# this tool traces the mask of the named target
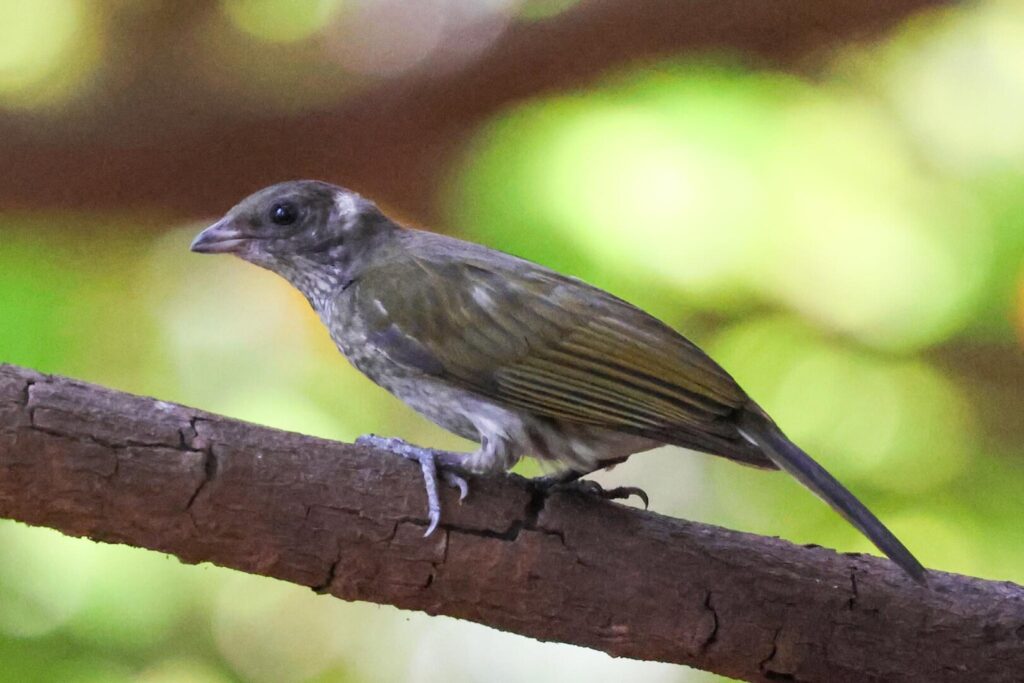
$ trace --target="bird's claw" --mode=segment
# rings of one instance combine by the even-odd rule
[[[420,447],[408,443],[401,439],[393,437],[383,437],[371,434],[361,436],[355,440],[357,445],[370,446],[396,454],[404,458],[418,462],[421,468],[426,491],[428,506],[428,525],[423,537],[430,536],[439,525],[441,514],[441,506],[437,484],[439,468],[438,463],[440,452],[434,449]],[[460,503],[467,497],[469,490],[468,483],[461,475],[446,469],[440,469],[441,478],[450,486],[460,490]]]
[[[635,496],[643,502],[645,510],[649,508],[649,497],[645,490],[641,488],[633,486],[621,486],[610,489],[605,489],[601,488],[596,495],[609,500],[625,500]]]
[[[565,490],[575,490],[587,495],[591,495],[607,500],[626,500],[633,496],[638,497],[644,504],[645,509],[649,509],[649,496],[642,488],[631,486],[622,486],[606,489],[597,482],[589,479],[578,479],[570,481],[562,481],[555,477],[541,477],[533,480],[541,490],[547,491],[560,489]]]
[[[465,500],[469,492],[468,482],[461,476],[453,471],[445,469],[440,470],[442,477],[449,486],[459,489],[460,493],[459,498],[460,503]]]

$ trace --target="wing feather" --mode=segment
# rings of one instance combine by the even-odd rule
[[[749,400],[731,377],[691,342],[643,311],[594,287],[517,258],[457,242],[462,251],[457,259],[430,250],[451,239],[430,234],[431,244],[365,273],[353,296],[378,345],[394,361],[457,384],[489,399],[548,418],[618,430],[722,455],[756,465],[771,466],[770,462],[739,436],[733,417]]]

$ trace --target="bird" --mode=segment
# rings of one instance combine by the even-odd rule
[[[356,192],[318,180],[292,180],[253,192],[195,237],[190,249],[200,253],[228,253],[280,275],[305,296],[343,355],[361,372],[432,422],[480,446],[466,454],[425,448],[394,437],[364,436],[356,442],[379,447],[420,463],[428,501],[428,536],[441,519],[438,479],[469,492],[464,474],[493,475],[506,472],[522,457],[530,456],[561,469],[536,481],[546,487],[570,485],[590,473],[624,462],[629,456],[667,444],[719,456],[756,468],[785,471],[825,501],[917,583],[926,583],[926,569],[876,516],[809,455],[799,448],[719,364],[672,327],[624,300],[576,278],[486,246],[398,224]],[[646,494],[631,486],[604,492],[611,498]]]

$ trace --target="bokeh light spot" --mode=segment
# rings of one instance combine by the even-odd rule
[[[229,675],[211,665],[196,659],[177,658],[164,660],[146,668],[134,679],[134,683],[228,683],[233,679]]]
[[[98,568],[99,546],[92,542],[64,537],[55,531],[35,529],[4,520],[0,525],[0,556],[8,558],[16,557],[19,561],[0,563],[0,604],[4,605],[0,613],[0,633],[21,637],[37,637],[48,633],[63,625],[82,608]],[[53,557],[61,557],[61,563],[52,562]]]
[[[82,607],[67,627],[80,641],[108,647],[115,645],[125,649],[143,649],[157,646],[167,640],[181,626],[193,604],[181,598],[181,594],[194,595],[193,580],[197,575],[174,558],[133,547],[120,545],[108,547],[99,545],[96,549],[98,566],[87,597]]]
[[[737,324],[724,331],[710,347],[713,356],[736,377],[749,393],[771,413],[791,438],[830,468],[842,480],[860,480],[877,488],[908,495],[933,489],[951,482],[965,470],[977,427],[965,400],[948,380],[924,362],[870,353],[820,336],[812,329],[792,319],[774,317]]]
[[[329,37],[330,54],[348,71],[358,74],[377,76],[392,76],[414,68],[430,58],[442,41],[447,23],[451,20],[449,3],[432,0],[422,0],[412,3],[396,0],[379,0],[358,5]]]
[[[969,11],[951,11],[899,37],[890,48],[889,66],[880,76],[889,97],[916,140],[921,154],[948,170],[968,175],[995,168],[1024,168],[1024,127],[1020,123],[1024,100],[1024,5],[1016,0],[990,0],[972,4]]]
[[[523,0],[519,12],[521,18],[527,20],[541,20],[556,16],[569,10],[579,4],[580,0]]]
[[[34,106],[62,99],[70,93],[93,61],[85,52],[89,32],[86,27],[86,17],[83,4],[80,0],[0,0],[0,99],[12,106]]]
[[[991,232],[974,206],[952,188],[931,187],[922,182],[909,150],[900,142],[893,127],[876,108],[848,97],[830,96],[792,108],[780,121],[780,140],[786,141],[770,156],[770,173],[766,174],[777,225],[758,268],[764,288],[785,304],[823,325],[843,331],[876,346],[898,349],[918,348],[940,340],[966,321],[981,283],[991,267]]]
[[[508,234],[546,234],[555,268],[570,262],[566,250],[623,278],[653,277],[689,295],[687,303],[704,309],[727,310],[734,301],[761,299],[781,304],[816,322],[881,348],[905,351],[934,344],[968,323],[993,268],[994,237],[984,215],[962,191],[923,179],[914,156],[892,120],[876,105],[840,89],[815,88],[789,77],[733,73],[726,69],[667,64],[658,71],[627,75],[587,94],[532,103],[506,115],[480,133],[454,203],[458,223],[472,226],[529,256],[529,239]]]
[[[792,79],[771,74],[750,75],[719,68],[667,64],[656,71],[626,75],[587,95],[560,98],[529,104],[504,116],[481,133],[462,179],[462,194],[453,201],[461,222],[504,240],[530,221],[557,232],[547,237],[608,270],[635,278],[638,273],[681,288],[710,307],[751,288],[752,264],[758,259],[762,240],[769,238],[760,209],[765,203],[756,161],[762,156],[778,102],[784,96],[801,97],[805,87]],[[554,247],[553,257],[565,261],[567,250]],[[502,216],[510,211],[509,222],[517,227],[506,226]],[[498,177],[481,179],[488,172]]]
[[[300,3],[289,0],[223,0],[221,6],[232,23],[239,29],[261,40],[277,43],[285,43],[301,41],[322,30],[335,17],[345,4],[343,0],[304,0]]]
[[[753,225],[750,221],[734,220],[754,191],[755,181],[739,166],[709,151],[696,138],[682,135],[668,117],[657,112],[610,106],[597,107],[567,123],[563,134],[544,156],[548,174],[539,175],[536,192],[561,225],[576,232],[574,238],[603,261],[652,267],[663,277],[696,287],[710,288],[735,275],[750,240],[737,233]],[[725,207],[716,201],[716,190],[729,187],[736,201]]]

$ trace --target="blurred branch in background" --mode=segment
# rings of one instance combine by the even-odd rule
[[[0,377],[0,515],[78,535],[173,553],[187,562],[209,562],[282,579],[350,600],[367,600],[466,619],[537,638],[585,645],[619,656],[685,664],[750,680],[935,682],[959,680],[1012,681],[1024,670],[1021,630],[1024,623],[1024,588],[936,572],[927,588],[912,584],[885,560],[798,547],[786,542],[662,517],[570,494],[541,497],[519,477],[474,479],[471,501],[461,507],[448,495],[446,519],[436,535],[424,539],[422,486],[415,466],[393,456],[258,426],[3,364]]]
[[[215,2],[176,2],[119,14],[108,46],[123,58],[113,79],[101,82],[87,113],[74,125],[48,126],[18,112],[0,113],[0,158],[4,159],[0,207],[93,210],[130,207],[157,208],[179,218],[221,213],[226,198],[242,196],[255,188],[290,177],[321,177],[353,187],[423,222],[439,219],[437,196],[447,167],[465,142],[466,134],[516,102],[545,94],[579,88],[614,69],[646,63],[684,53],[740,56],[751,64],[797,70],[822,62],[820,52],[874,37],[922,8],[947,5],[946,0],[721,0],[693,3],[670,0],[595,0],[577,3],[525,2],[525,6],[564,5],[570,8],[556,15],[494,27],[489,34],[467,20],[455,45],[479,36],[480,50],[457,68],[429,68],[434,62],[413,59],[381,74],[381,61],[400,51],[401,44],[372,63],[379,71],[328,83],[338,64],[304,64],[308,69],[281,69],[282,59],[261,69],[260,61],[281,54],[282,47],[269,42],[247,60],[256,61],[252,81],[267,86],[266,100],[249,106],[260,115],[240,120],[234,82],[225,82],[219,91],[196,87],[196,77],[228,68],[225,55],[211,56],[212,65],[202,64],[208,44],[194,45],[219,12]],[[381,1],[380,17],[363,17],[361,32],[379,30],[402,36],[405,20],[419,21],[409,7]],[[321,110],[267,115],[271,99],[305,101],[311,82],[321,91]],[[364,36],[337,35],[342,60],[350,72],[367,65],[345,57]],[[422,40],[426,16],[406,38],[407,44]],[[279,35],[287,28],[280,19],[272,26]],[[496,21],[497,12],[476,24]],[[231,41],[219,34],[213,44]]]

